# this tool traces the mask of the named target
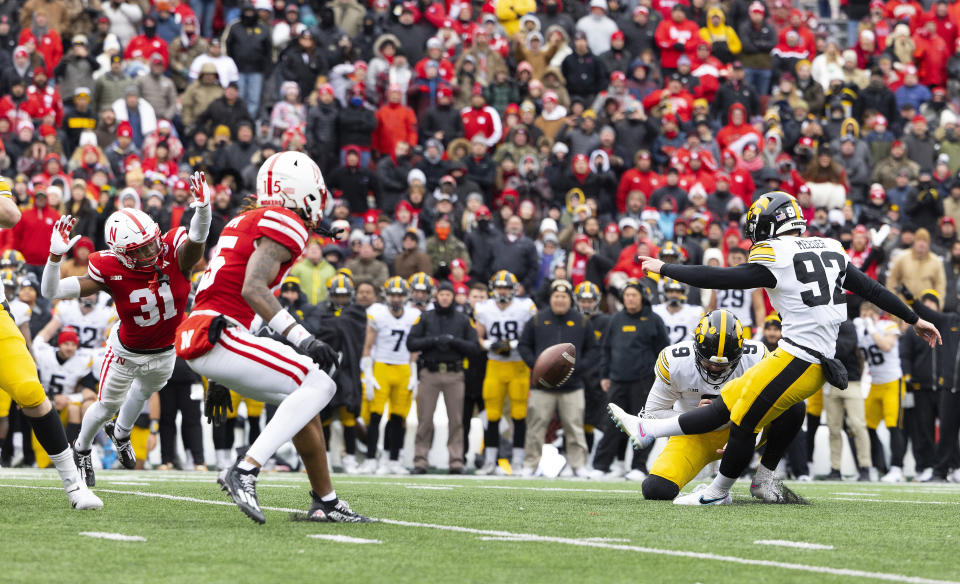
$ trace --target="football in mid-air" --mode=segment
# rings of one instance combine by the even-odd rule
[[[574,370],[576,359],[576,347],[570,343],[561,343],[547,348],[538,356],[532,371],[532,380],[535,388],[544,389],[552,389],[566,382]]]

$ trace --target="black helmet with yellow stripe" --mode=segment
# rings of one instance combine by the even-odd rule
[[[743,327],[734,314],[728,310],[718,309],[708,313],[701,318],[694,332],[694,350],[696,357],[696,367],[706,381],[716,384],[724,382],[732,373],[741,359],[743,351]]]
[[[599,304],[601,298],[599,288],[593,283],[589,281],[584,281],[577,285],[574,290],[574,295],[580,306],[581,311],[589,316],[595,312]]]
[[[13,249],[9,249],[0,254],[0,269],[10,269],[17,273],[21,272],[25,264],[25,258],[20,251]]]
[[[431,276],[424,272],[418,272],[409,277],[408,282],[412,291],[411,298],[414,304],[419,308],[423,309],[429,304],[435,287],[435,281]]]
[[[403,278],[399,276],[395,276],[388,279],[383,286],[384,293],[387,299],[389,308],[396,312],[402,310],[403,306],[410,294],[410,287],[407,281]],[[398,296],[402,298],[397,299]]]
[[[800,207],[795,198],[791,195],[782,191],[773,191],[762,195],[748,208],[744,230],[745,237],[755,242],[773,238],[792,231],[804,232],[807,226]]]
[[[505,304],[509,303],[513,298],[517,292],[518,280],[514,274],[506,270],[498,270],[491,278],[489,284],[489,288],[498,302]],[[502,289],[508,289],[509,293],[504,295],[496,292]]]
[[[0,285],[2,285],[4,291],[8,298],[15,296],[18,288],[18,278],[15,272],[11,269],[0,270]],[[2,297],[0,301],[4,300]]]
[[[353,281],[347,274],[342,273],[338,273],[327,281],[327,290],[328,296],[336,305],[345,305],[350,303],[354,299],[355,287]]]

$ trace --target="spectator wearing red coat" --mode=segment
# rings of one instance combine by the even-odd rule
[[[734,103],[730,108],[728,112],[728,124],[717,133],[716,140],[720,149],[725,149],[729,148],[737,152],[741,150],[746,143],[753,141],[758,144],[762,141],[762,136],[753,126],[748,123],[748,118],[746,109],[741,103]],[[755,140],[751,139],[755,136]]]
[[[701,40],[697,24],[691,20],[687,19],[686,13],[682,4],[678,3],[672,7],[669,18],[665,18],[657,27],[655,34],[655,42],[660,49],[661,57],[660,63],[666,74],[677,69],[677,62],[681,55],[686,55],[690,58],[694,53],[695,49]]]
[[[414,147],[417,143],[417,119],[413,110],[402,104],[403,92],[402,87],[396,84],[391,84],[388,89],[388,101],[376,111],[377,127],[373,134],[371,148],[383,155],[388,156],[394,153],[397,142],[405,142]]]
[[[463,122],[465,139],[471,140],[477,135],[483,135],[488,146],[492,148],[498,144],[503,134],[501,119],[497,111],[486,103],[483,93],[483,87],[477,82],[473,87],[470,107],[464,108],[461,112],[461,117]]]
[[[26,46],[29,52],[38,52],[43,58],[48,78],[53,75],[53,71],[63,57],[64,51],[61,38],[57,31],[49,27],[47,11],[41,8],[34,13],[31,27],[22,30],[18,40],[19,45]]]
[[[796,32],[800,40],[800,44],[808,53],[811,60],[813,56],[817,55],[816,41],[813,33],[805,23],[804,19],[804,15],[802,11],[794,9],[790,11],[790,14],[788,26],[780,29],[778,36],[778,46],[790,46],[787,42],[787,34],[791,31]]]
[[[950,49],[945,41],[937,33],[937,24],[935,20],[927,20],[916,32],[913,36],[915,48],[913,55],[917,66],[920,83],[927,86],[944,86],[947,78],[946,69],[947,62],[951,55]]]
[[[712,103],[720,86],[719,79],[724,66],[722,62],[711,54],[711,47],[709,43],[701,40],[697,47],[695,56],[691,61],[691,74],[698,79],[699,83],[694,89],[694,97],[703,98]]]
[[[642,103],[646,111],[651,112],[658,106],[666,106],[664,112],[674,113],[682,122],[688,122],[692,116],[694,97],[683,87],[680,75],[676,72],[670,75],[665,88],[653,92],[643,99]]]
[[[448,83],[454,82],[455,70],[454,65],[444,56],[443,43],[439,38],[434,37],[427,41],[426,56],[414,65],[415,77],[420,78],[427,77],[426,72],[427,63],[434,61],[437,63],[438,73],[439,77]]]
[[[54,189],[62,200],[62,192],[58,186],[49,186],[43,191],[38,191],[35,195],[34,206],[24,210],[20,221],[13,229],[13,248],[21,251],[27,264],[41,268],[46,262],[49,251],[49,243],[55,223],[61,215],[48,204],[48,191]]]
[[[894,21],[901,21],[905,20],[909,21],[923,13],[923,8],[921,4],[915,0],[889,0],[884,7],[884,16],[888,19]]]
[[[143,33],[131,39],[124,52],[124,59],[133,59],[138,50],[144,60],[149,62],[151,56],[158,53],[163,59],[164,67],[165,71],[169,65],[169,55],[167,43],[161,38],[156,35],[156,22],[153,16],[146,16],[143,21]]]
[[[928,12],[924,14],[922,19],[917,19],[916,26],[911,21],[911,28],[914,30],[928,22],[932,21],[936,23],[936,32],[944,41],[948,47],[954,47],[958,36],[957,23],[952,20],[949,14],[948,3],[944,0],[938,0]]]
[[[617,209],[619,213],[625,213],[628,193],[633,190],[640,190],[648,198],[651,193],[665,184],[665,178],[652,169],[652,158],[650,152],[646,150],[639,150],[635,156],[635,167],[628,170],[624,173],[619,183],[616,198]]]

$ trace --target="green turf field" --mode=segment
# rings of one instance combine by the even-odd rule
[[[735,487],[736,503],[731,507],[691,508],[642,501],[636,483],[431,476],[415,478],[335,476],[338,493],[356,509],[382,520],[376,524],[338,525],[291,521],[291,511],[308,506],[307,482],[304,474],[263,474],[259,488],[261,504],[267,508],[267,525],[257,526],[239,512],[214,483],[215,473],[100,471],[96,490],[106,505],[102,511],[71,511],[54,472],[0,470],[0,527],[3,549],[0,583],[79,582],[391,582],[547,582],[810,583],[887,581],[920,583],[960,581],[960,484],[789,483],[810,501],[807,506],[772,506],[751,502],[744,482]],[[81,531],[137,536],[147,541],[119,541],[83,536]],[[809,549],[758,544],[762,539],[817,544]]]

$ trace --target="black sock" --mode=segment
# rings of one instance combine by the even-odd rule
[[[495,452],[498,451],[500,443],[499,420],[493,421],[488,420],[488,424],[484,434],[484,450],[490,449]]]
[[[47,453],[51,456],[61,453],[69,447],[64,428],[61,422],[59,414],[55,409],[52,408],[47,414],[37,418],[27,416],[29,423],[32,428],[37,440]],[[29,437],[25,436],[24,443],[28,442]]]
[[[525,418],[515,419],[514,417],[513,422],[514,426],[513,437],[513,448],[525,448],[526,422]]]
[[[588,454],[593,449],[594,439],[594,432],[590,431],[591,432],[585,432],[585,436],[587,447]]]
[[[370,423],[367,427],[367,459],[376,459],[377,449],[377,444],[379,437],[379,431],[382,414],[372,413],[370,415]]]
[[[78,437],[81,430],[81,423],[68,423],[65,431],[67,439],[69,444],[73,444]]]
[[[349,455],[354,455],[356,451],[356,426],[344,426],[343,432],[346,454]]]
[[[730,420],[730,413],[722,399],[717,398],[712,401],[710,407],[701,407],[680,415],[678,420],[681,430],[686,434],[703,434],[717,429]]]
[[[772,422],[767,429],[767,440],[761,462],[767,469],[775,469],[802,426],[804,418],[805,406],[801,401],[787,410]],[[808,424],[811,416],[807,416]]]
[[[391,414],[388,421],[386,432],[386,436],[390,441],[389,452],[391,460],[398,460],[399,456],[399,452],[402,446],[404,437],[404,418],[398,415]]]
[[[330,438],[331,432],[329,424],[323,424],[322,427],[323,434],[326,446],[326,449],[329,453],[330,449]]]
[[[259,436],[261,432],[260,416],[255,417],[248,417],[249,437],[248,444],[253,444]]]
[[[903,467],[903,460],[906,448],[906,439],[902,428],[894,427],[892,428],[887,428],[890,436],[891,466]]]
[[[236,418],[227,418],[224,425],[224,443],[223,448],[227,450],[232,450],[234,446],[235,438]]]
[[[807,461],[810,462],[813,460],[813,454],[815,443],[815,438],[816,432],[820,424],[820,416],[807,413],[806,416],[807,425],[806,436],[806,451]]]
[[[868,434],[870,442],[871,458],[873,465],[880,474],[885,474],[889,470],[886,463],[882,444],[879,439],[876,429],[868,429]]]
[[[720,464],[719,472],[729,478],[739,477],[748,466],[753,455],[756,435],[735,424],[731,424],[728,442]]]

